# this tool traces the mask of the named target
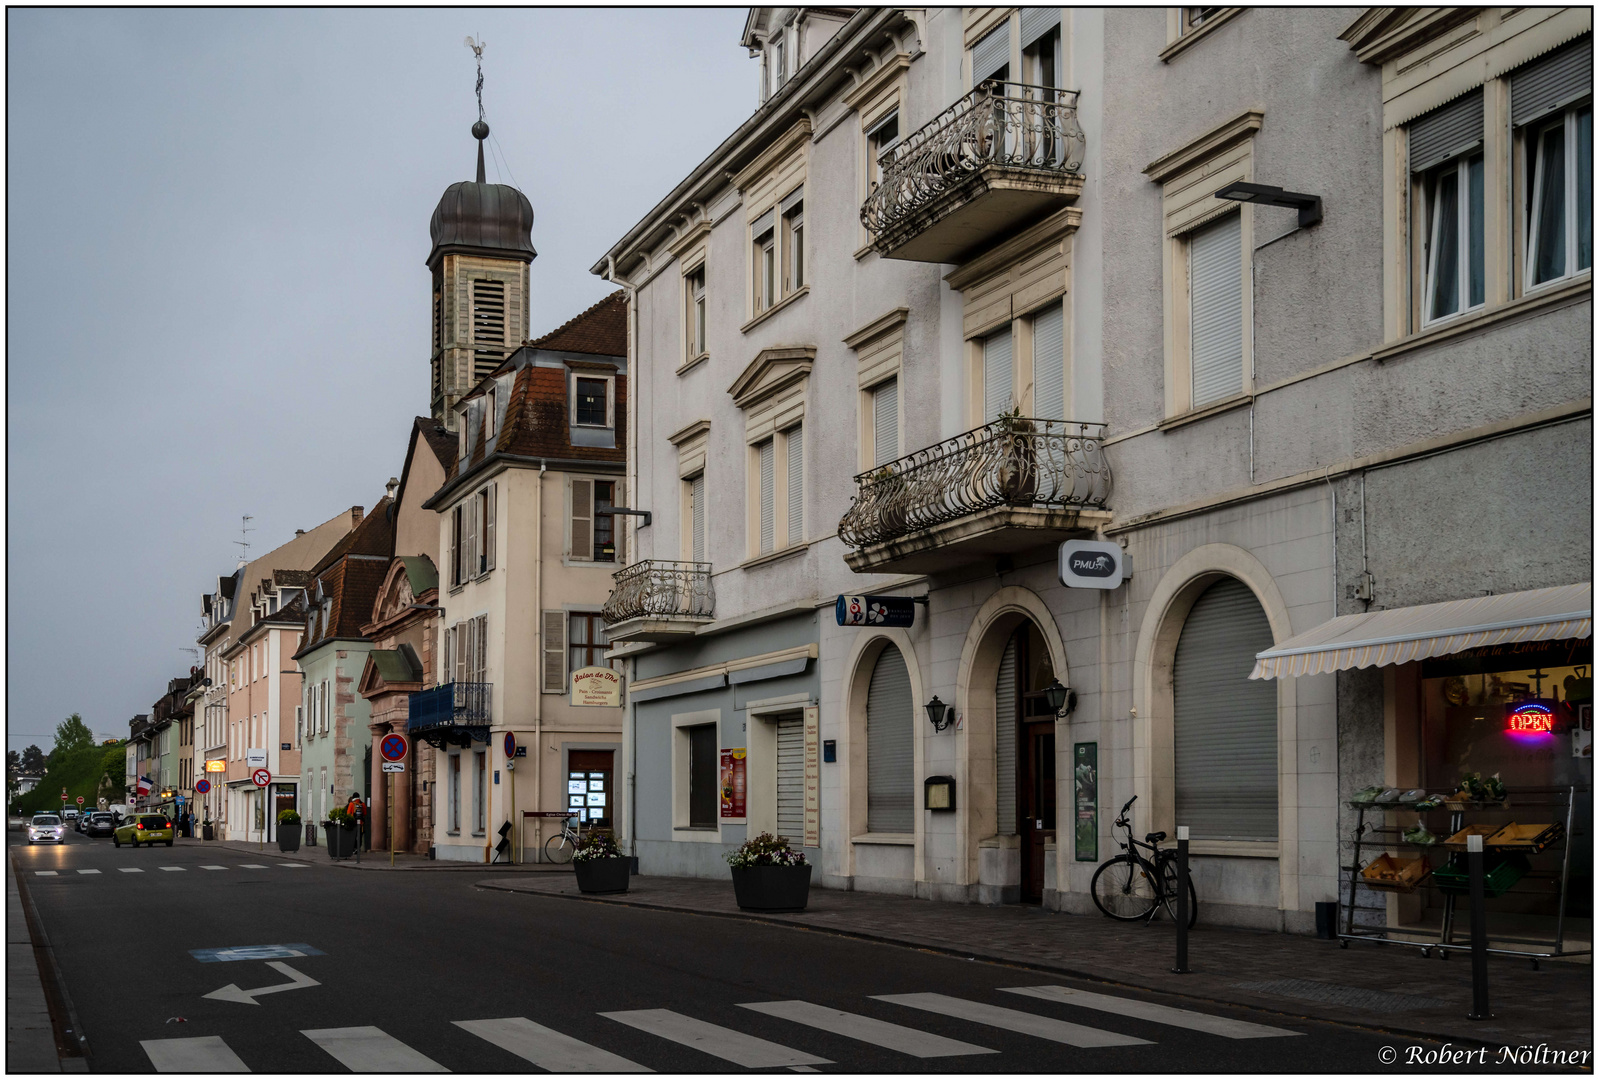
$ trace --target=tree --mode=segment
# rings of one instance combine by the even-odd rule
[[[42,777],[46,771],[47,765],[46,759],[43,753],[37,745],[29,745],[21,754],[20,765],[21,775],[37,777]]]
[[[17,751],[7,750],[6,759],[6,770],[8,782],[14,780],[14,778],[20,774],[20,765],[21,759],[20,755]]]
[[[52,754],[71,753],[92,747],[97,743],[92,731],[84,722],[79,714],[75,713],[58,725],[55,734],[55,742]]]

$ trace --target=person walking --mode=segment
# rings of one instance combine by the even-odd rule
[[[355,822],[357,827],[356,846],[356,851],[358,863],[364,840],[366,807],[358,791],[354,791],[346,807],[347,812]]]

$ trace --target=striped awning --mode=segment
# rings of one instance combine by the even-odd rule
[[[1592,637],[1592,584],[1585,583],[1337,617],[1259,654],[1251,679],[1280,678],[1403,663],[1497,644]]]

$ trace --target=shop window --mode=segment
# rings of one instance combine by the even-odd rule
[[[484,835],[486,830],[486,804],[487,800],[486,779],[487,768],[485,752],[479,751],[473,754],[474,792],[474,835]]]
[[[614,751],[574,751],[569,752],[567,780],[567,809],[587,825],[600,828],[611,828],[613,823],[612,808],[613,797]]]
[[[688,790],[689,828],[716,828],[720,803],[718,788],[719,775],[717,737],[717,724],[706,724],[684,729],[689,741],[689,765]]]
[[[891,644],[884,647],[873,670],[867,696],[867,827],[869,833],[911,833],[914,828],[914,726],[912,691],[906,662],[897,648]]]
[[[1266,614],[1250,589],[1237,579],[1225,578],[1207,588],[1190,610],[1177,644],[1173,672],[1174,713],[1173,742],[1176,822],[1189,827],[1195,839],[1274,841],[1278,838],[1277,684],[1270,680],[1249,680],[1256,654],[1275,644]]]

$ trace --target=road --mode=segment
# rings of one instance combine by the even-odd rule
[[[475,873],[359,872],[329,866],[318,849],[298,865],[181,839],[174,848],[132,849],[70,833],[67,845],[29,848],[10,830],[11,851],[52,943],[97,1072],[236,1071],[307,1073],[354,1071],[528,1072],[531,1064],[558,1071],[722,1072],[751,1068],[831,1072],[1379,1072],[1381,1049],[1407,1039],[1222,1005],[1209,1006],[1027,970],[793,928],[477,889]],[[196,950],[255,950],[221,957]]]

